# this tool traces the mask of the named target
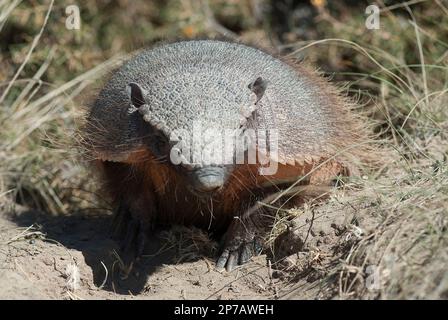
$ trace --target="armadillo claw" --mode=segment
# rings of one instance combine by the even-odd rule
[[[228,259],[230,254],[229,251],[230,250],[224,249],[222,253],[218,259],[216,263],[216,267],[217,269],[221,269],[225,268]]]
[[[231,252],[229,257],[227,261],[226,270],[227,272],[231,272],[238,264],[239,260],[239,254],[237,250]]]
[[[140,257],[143,253],[147,239],[146,230],[138,220],[132,219],[128,224],[127,231],[121,246],[122,260],[123,264],[122,269],[122,279],[126,279],[133,268],[134,262],[138,261]]]
[[[245,242],[236,249],[232,250],[228,248],[224,249],[222,253],[218,259],[216,263],[216,267],[219,271],[225,268],[227,272],[231,272],[236,266],[246,264],[252,257],[261,253],[261,247],[256,239],[249,242]]]

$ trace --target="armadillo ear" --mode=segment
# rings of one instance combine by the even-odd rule
[[[127,86],[127,92],[133,106],[137,108],[147,103],[146,102],[144,97],[146,93],[146,92],[139,84],[135,83],[129,83]]]
[[[260,77],[258,77],[255,81],[249,84],[248,87],[256,96],[257,98],[256,103],[261,99],[267,87],[267,81],[263,79]]]

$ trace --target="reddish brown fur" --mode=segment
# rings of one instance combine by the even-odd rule
[[[279,181],[292,178],[297,179],[307,176],[300,184],[328,185],[331,180],[342,171],[342,166],[334,162],[329,162],[316,169],[316,164],[308,164],[292,166],[279,164],[277,174],[270,176],[263,176],[258,174],[258,165],[240,165],[236,167],[223,189],[210,200],[203,202],[194,196],[187,188],[188,182],[175,170],[171,164],[157,162],[148,150],[142,150],[128,158],[128,163],[121,163],[97,161],[97,164],[103,173],[106,182],[105,186],[117,206],[120,201],[124,201],[138,217],[137,218],[147,224],[169,226],[174,224],[191,225],[210,230],[220,233],[226,229],[233,217],[242,214],[259,200],[268,194],[280,190],[274,185]],[[271,183],[271,187],[266,187],[267,182]]]

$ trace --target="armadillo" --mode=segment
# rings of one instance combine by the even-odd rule
[[[337,176],[354,174],[369,151],[365,148],[366,135],[361,122],[347,99],[324,78],[311,69],[297,62],[276,56],[258,48],[239,43],[214,40],[189,40],[156,46],[139,52],[116,70],[99,93],[87,114],[83,132],[85,144],[101,175],[108,194],[112,197],[115,208],[115,230],[124,235],[122,251],[136,258],[142,254],[148,236],[156,226],[169,226],[177,224],[202,228],[214,235],[222,235],[223,244],[216,266],[229,270],[249,260],[262,246],[263,235],[270,222],[262,218],[264,209],[260,202],[300,180],[300,184],[317,185],[329,185]],[[217,157],[204,157],[206,148],[208,153]]]

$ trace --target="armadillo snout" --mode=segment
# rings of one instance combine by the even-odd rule
[[[207,168],[202,168],[195,170],[192,177],[193,187],[196,192],[201,193],[206,193],[204,194],[212,193],[218,190],[223,187],[225,180],[225,172],[223,168],[217,167],[205,167]]]

